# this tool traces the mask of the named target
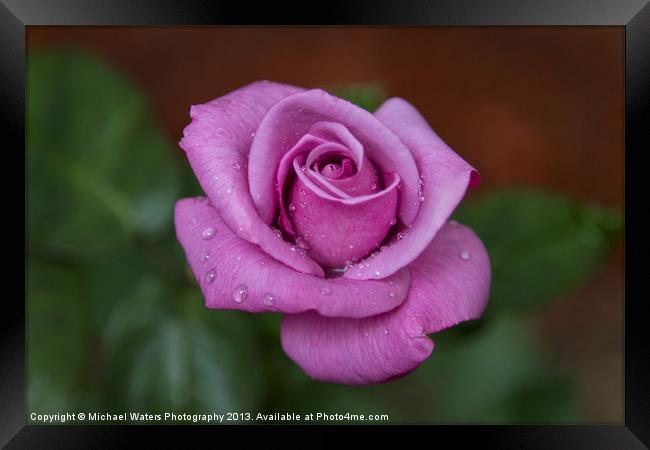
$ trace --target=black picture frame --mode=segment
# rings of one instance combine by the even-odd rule
[[[381,431],[430,433],[435,439],[450,438],[456,445],[471,444],[501,448],[600,448],[613,449],[646,448],[650,441],[650,334],[646,325],[650,289],[645,281],[645,265],[649,241],[646,230],[650,230],[643,186],[650,145],[650,7],[647,0],[620,0],[608,2],[584,0],[398,1],[328,2],[325,8],[300,8],[268,2],[179,1],[25,0],[0,0],[0,93],[0,115],[6,152],[14,156],[18,165],[26,163],[19,150],[25,141],[25,27],[35,25],[164,25],[331,25],[504,26],[524,25],[619,26],[625,29],[625,416],[621,425],[429,426],[372,428],[373,434]],[[25,348],[25,305],[12,295],[6,295],[0,317],[0,444],[13,448],[104,448],[132,442],[133,433],[142,431],[159,440],[170,442],[171,432],[191,433],[193,439],[202,434],[218,431],[213,427],[48,426],[26,425]],[[20,202],[15,182],[4,179],[5,199]],[[354,426],[318,427],[318,432],[347,432],[361,428]],[[221,437],[242,430],[237,427],[217,427]],[[316,427],[291,427],[293,432],[314,433]],[[274,430],[278,427],[252,426],[245,430]],[[15,230],[18,220],[8,220]],[[14,162],[5,159],[7,169]]]

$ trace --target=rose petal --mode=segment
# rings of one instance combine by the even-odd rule
[[[276,192],[275,196],[279,197],[280,209],[278,223],[290,236],[295,237],[295,233],[292,224],[288,218],[287,207],[284,200],[285,185],[287,178],[293,170],[293,160],[296,156],[311,150],[327,142],[322,139],[309,134],[306,134],[297,142],[291,150],[284,155],[277,169],[275,178],[276,182],[274,188]],[[256,194],[252,197],[256,197],[260,194]]]
[[[249,195],[246,165],[250,147],[256,129],[269,108],[282,99],[301,90],[291,86],[267,82],[256,82],[232,92],[225,96],[202,105],[192,106],[190,110],[192,121],[184,130],[184,135],[179,144],[185,151],[200,184],[229,228],[241,238],[258,245],[274,258],[301,272],[323,276],[322,268],[310,258],[295,254],[285,241],[276,239],[272,229],[259,218]]]
[[[347,384],[367,384],[383,382],[403,375],[417,368],[433,351],[433,343],[426,335],[452,326],[460,322],[480,317],[487,303],[491,278],[489,258],[481,240],[468,227],[446,225],[425,250],[411,265],[412,281],[408,299],[399,307],[387,313],[363,319],[326,318],[314,313],[284,316],[281,328],[282,346],[289,357],[314,379]]]
[[[364,317],[388,311],[396,307],[407,297],[410,281],[410,270],[404,269],[388,279],[364,281],[350,280],[342,278],[326,279],[298,272],[270,257],[258,247],[235,235],[221,220],[215,209],[210,206],[206,198],[191,198],[178,201],[175,210],[175,222],[177,237],[185,252],[189,264],[201,288],[207,308],[224,309],[237,309],[252,312],[269,312],[297,313],[316,310],[321,316],[336,317]],[[296,250],[297,257],[304,257]]]
[[[346,266],[348,262],[356,261],[368,254],[383,241],[390,228],[396,212],[399,177],[395,174],[393,182],[388,188],[376,193],[345,199],[333,198],[315,187],[302,173],[292,186],[289,196],[293,211],[290,216],[294,231],[308,243],[311,257],[325,267],[334,268]],[[368,170],[371,164],[366,164],[363,170]],[[381,275],[374,274],[377,279]]]
[[[359,279],[370,279],[377,270],[386,275],[393,273],[417,258],[425,249],[462,199],[469,187],[477,185],[479,180],[478,172],[460,157],[433,132],[426,121],[412,105],[399,98],[394,98],[385,102],[374,115],[395,132],[412,153],[415,159],[422,177],[422,205],[416,219],[410,228],[404,229],[403,234],[406,238],[398,240],[395,245],[391,245],[363,269],[346,272],[345,277]]]
[[[269,167],[277,167],[283,157],[304,134],[308,133],[315,124],[321,122],[336,122],[343,126],[363,145],[364,153],[375,165],[379,172],[397,173],[401,176],[403,187],[399,193],[400,198],[399,213],[401,220],[407,225],[413,222],[420,207],[418,196],[419,189],[417,167],[409,151],[394,133],[368,112],[349,102],[333,96],[321,90],[311,90],[292,95],[279,102],[268,111],[257,130],[250,154],[249,183],[255,206],[264,221],[269,224],[273,219],[277,204],[271,193],[274,181],[268,174]]]

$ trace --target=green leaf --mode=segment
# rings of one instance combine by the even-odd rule
[[[345,99],[373,113],[387,97],[381,85],[373,83],[355,83],[353,84],[344,84],[332,86],[328,89],[332,95]]]
[[[491,298],[486,312],[490,314],[503,309],[521,309],[543,306],[563,293],[588,279],[600,268],[622,227],[622,213],[591,204],[583,204],[571,201],[561,196],[538,191],[522,189],[500,191],[461,205],[454,216],[459,221],[471,227],[483,241],[490,256],[492,271]]]
[[[95,256],[136,236],[140,239],[153,240],[169,229],[174,204],[179,192],[179,176],[172,150],[156,128],[143,98],[135,87],[121,74],[97,59],[81,51],[30,52],[28,59],[27,100],[27,181],[28,232],[30,249],[40,253],[77,256]]]
[[[137,410],[160,411],[213,412],[239,411],[254,409],[262,397],[265,377],[255,338],[255,331],[250,325],[249,315],[231,311],[209,311],[203,305],[203,299],[197,288],[182,292],[170,291],[170,287],[154,277],[144,281],[136,291],[115,308],[104,330],[103,338],[114,365],[108,375],[114,379],[112,392],[118,399],[117,404]]]
[[[30,262],[27,274],[29,296],[27,306],[27,353],[28,402],[29,410],[42,412],[51,411],[71,410],[77,397],[81,396],[83,379],[87,374],[88,363],[92,358],[94,347],[89,335],[88,325],[86,319],[88,309],[85,284],[81,271],[77,267],[35,262]]]

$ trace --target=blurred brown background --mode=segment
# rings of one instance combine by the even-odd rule
[[[27,48],[68,43],[96,52],[132,76],[148,96],[169,138],[178,142],[188,121],[188,106],[210,100],[254,80],[266,79],[307,87],[323,87],[341,83],[377,81],[389,96],[400,96],[415,104],[442,138],[482,174],[482,186],[469,195],[478,195],[498,186],[533,185],[561,192],[578,200],[595,201],[610,206],[623,207],[624,115],[624,31],[622,27],[456,27],[452,28],[214,27],[133,28],[129,27],[28,27]],[[621,422],[623,418],[623,248],[615,252],[610,263],[591,283],[545,310],[539,318],[547,343],[552,346],[558,364],[578,377],[584,417],[593,422]]]

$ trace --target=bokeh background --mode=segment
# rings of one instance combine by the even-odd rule
[[[27,323],[28,399],[29,411],[204,411],[388,413],[392,423],[506,423],[622,422],[623,416],[623,267],[622,263],[624,34],[621,27],[328,28],[238,27],[212,28],[28,27],[28,143],[27,147],[28,267]],[[401,96],[416,105],[442,139],[482,173],[482,185],[469,193],[455,217],[473,227],[490,250],[494,274],[492,297],[483,319],[432,336],[437,345],[432,357],[410,376],[380,386],[348,387],[312,381],[282,353],[278,337],[279,315],[207,310],[175,239],[171,216],[175,199],[201,192],[177,143],[188,120],[189,105],[203,103],[259,78],[327,89],[372,110],[384,97]]]

